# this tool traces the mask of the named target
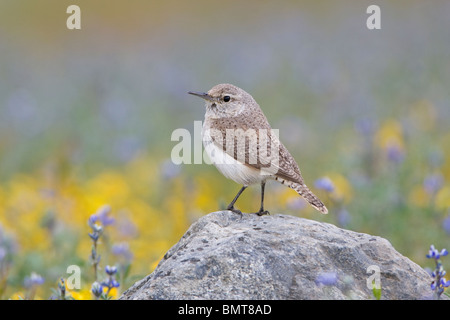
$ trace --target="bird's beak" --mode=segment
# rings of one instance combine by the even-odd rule
[[[206,100],[213,101],[214,101],[214,98],[212,97],[207,93],[201,92],[197,92],[189,91],[188,93],[192,95],[194,95]]]

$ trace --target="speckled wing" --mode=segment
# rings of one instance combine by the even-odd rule
[[[265,117],[245,117],[236,117],[212,119],[210,135],[213,142],[214,143],[235,159],[251,167],[258,169],[270,169],[272,176],[279,177],[285,180],[291,181],[296,183],[303,184],[303,180],[301,173],[297,164],[292,156],[286,148],[272,132],[270,126]],[[253,147],[249,147],[249,141],[256,141]],[[262,150],[262,143],[266,144],[266,152]],[[266,138],[258,136],[258,133],[266,134]],[[273,146],[275,153],[269,152]],[[241,135],[245,133],[245,138]],[[264,155],[262,158],[258,155]]]

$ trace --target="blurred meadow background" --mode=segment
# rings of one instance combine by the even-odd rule
[[[203,102],[185,93],[190,90],[206,91],[218,83],[232,83],[252,94],[299,164],[307,184],[327,203],[330,213],[324,217],[305,204],[294,191],[272,182],[267,185],[266,207],[274,214],[281,213],[332,223],[341,227],[387,238],[398,251],[424,267],[432,267],[425,257],[430,245],[449,247],[450,233],[450,3],[445,1],[277,1],[128,1],[2,0],[0,4],[0,299],[56,299],[69,265],[81,267],[81,288],[68,291],[74,299],[92,299],[91,285],[95,279],[93,264],[98,267],[97,282],[115,279],[108,296],[115,298],[137,280],[150,273],[165,253],[199,217],[224,208],[241,186],[223,177],[213,166],[205,164],[173,165],[170,151],[179,142],[170,140],[173,130],[184,127],[193,134],[194,121],[204,120]],[[245,192],[236,205],[249,213],[259,208],[259,186]],[[81,30],[66,29],[67,7],[73,3],[81,7]],[[366,29],[367,7],[373,3],[381,7],[381,30]],[[105,273],[105,266],[117,266],[118,272]],[[98,226],[104,230],[95,241]]]

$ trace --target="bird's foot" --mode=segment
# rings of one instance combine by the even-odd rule
[[[255,214],[259,216],[268,215],[270,215],[270,212],[266,210],[260,209],[259,211],[254,213]]]
[[[232,211],[234,213],[239,214],[242,218],[242,213],[239,209],[235,209],[232,205],[231,207],[227,207],[227,210]]]

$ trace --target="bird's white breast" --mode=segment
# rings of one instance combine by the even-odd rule
[[[258,183],[268,178],[268,176],[261,174],[260,170],[248,166],[236,160],[224,151],[223,148],[214,143],[209,132],[208,128],[203,127],[202,134],[202,138],[205,149],[211,161],[224,176],[242,185],[246,186]]]

